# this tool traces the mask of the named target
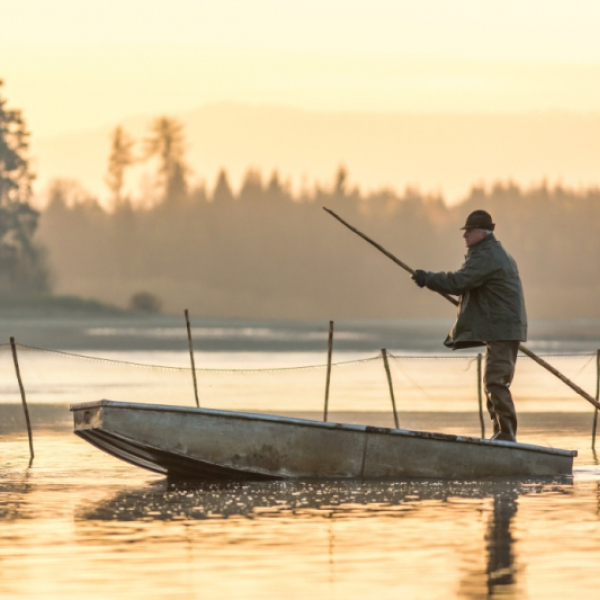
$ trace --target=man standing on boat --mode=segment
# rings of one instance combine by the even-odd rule
[[[413,279],[418,285],[439,292],[459,296],[457,319],[444,344],[453,350],[486,345],[484,380],[488,410],[493,423],[494,433],[492,439],[510,441],[516,441],[517,417],[510,389],[515,370],[519,344],[527,338],[527,320],[523,292],[516,262],[503,248],[493,234],[495,226],[489,213],[483,210],[476,210],[469,215],[463,228],[465,242],[468,249],[464,265],[456,272],[429,272],[416,270]]]

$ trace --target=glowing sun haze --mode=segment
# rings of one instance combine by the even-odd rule
[[[280,0],[171,0],[106,0],[101,3],[84,0],[0,0],[3,33],[0,39],[0,74],[10,106],[22,108],[33,135],[41,180],[56,176],[78,177],[98,194],[104,164],[96,166],[97,175],[57,172],[50,158],[51,137],[69,133],[107,129],[137,116],[148,119],[161,114],[178,115],[214,103],[287,107],[320,113],[370,113],[493,114],[559,111],[584,114],[600,112],[600,43],[597,30],[600,19],[599,1],[511,0],[495,1],[304,0],[300,3]],[[400,186],[407,181],[392,173],[386,178],[369,172],[358,157],[356,165],[346,165],[367,188],[387,184]],[[554,166],[539,166],[529,172],[529,180],[545,176],[570,179],[572,184],[590,183],[590,173],[557,173]],[[310,165],[290,162],[277,164],[275,156],[259,166],[298,178]],[[577,146],[585,163],[600,161],[600,150],[589,140]],[[417,183],[446,190],[454,185],[419,172]],[[489,176],[489,172],[464,171],[464,182]],[[342,151],[330,158],[331,165],[344,160]],[[307,154],[320,140],[305,140]],[[214,166],[200,175],[211,181]],[[261,161],[248,155],[247,167]],[[500,167],[497,177],[512,176]],[[58,143],[54,153],[68,152]],[[228,168],[226,153],[218,158]],[[102,154],[109,153],[107,136]],[[191,148],[199,142],[189,137]],[[36,151],[36,140],[45,140]]]

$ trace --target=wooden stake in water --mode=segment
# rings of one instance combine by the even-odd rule
[[[329,398],[330,380],[331,374],[332,352],[333,342],[334,322],[330,320],[329,325],[328,350],[328,359],[327,366],[326,383],[323,420],[327,423],[328,415],[328,404]]]
[[[600,349],[598,349],[596,359],[597,357],[596,366],[597,373],[596,396],[596,401],[600,400]],[[593,425],[592,440],[592,449],[595,450],[595,445],[596,433],[598,417],[598,408],[596,407],[595,409]]]
[[[477,368],[478,390],[478,399],[479,415],[481,430],[481,438],[484,439],[485,437],[485,429],[483,411],[483,404],[482,381],[482,355],[480,352],[477,356]]]
[[[396,429],[399,429],[399,424],[396,406],[394,394],[393,387],[392,379],[388,361],[387,350],[382,348],[382,354],[389,388],[392,405],[393,411],[394,420]]]
[[[191,329],[189,318],[188,308],[184,312],[185,315],[188,337],[189,350],[190,354],[191,366],[193,382],[194,390],[195,400],[197,407],[200,407],[198,394],[195,365],[193,347]]]
[[[10,342],[16,374],[20,391],[24,411],[28,435],[31,461],[34,457],[34,453],[30,420],[26,400],[25,391],[22,383],[19,366],[15,341],[14,337],[10,337]]]

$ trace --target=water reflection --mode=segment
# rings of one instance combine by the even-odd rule
[[[471,539],[455,539],[457,551],[464,550],[466,564],[459,582],[458,597],[467,598],[520,598],[518,575],[518,548],[512,531],[520,497],[538,495],[568,496],[572,494],[572,477],[525,480],[499,480],[460,482],[411,480],[402,482],[318,481],[205,484],[187,485],[167,482],[137,490],[121,492],[109,499],[80,509],[77,514],[78,519],[108,521],[226,520],[234,518],[252,520],[323,520],[328,519],[328,558],[331,581],[335,580],[336,549],[335,522],[374,518],[402,519],[418,511],[426,511],[419,519],[428,519],[427,512],[434,507],[436,514],[445,507],[464,502],[463,512],[470,521],[477,512],[489,513],[481,545],[486,554],[474,562],[472,548],[478,541]],[[390,530],[399,535],[403,527],[390,525]],[[339,549],[344,554],[343,541]]]
[[[23,439],[17,444],[20,460],[8,460],[9,471],[0,472],[0,560],[5,581],[0,580],[0,595],[23,598],[120,598],[147,600],[154,597],[275,599],[307,596],[324,599],[377,597],[385,600],[399,598],[523,598],[529,595],[552,598],[572,587],[573,574],[560,566],[581,564],[588,577],[577,577],[577,585],[596,585],[597,577],[586,567],[600,556],[597,540],[599,487],[597,477],[573,483],[571,478],[469,481],[410,480],[402,481],[294,481],[184,485],[153,477],[96,453],[86,445],[73,443],[72,453],[58,435],[41,445],[40,458],[28,472],[16,468],[27,454]],[[547,533],[557,526],[569,531],[572,547],[565,556],[567,537],[554,540]],[[42,581],[53,581],[55,594],[42,590]],[[69,571],[60,567],[68,559]],[[583,553],[582,540],[589,541]]]
[[[134,491],[128,490],[93,506],[78,510],[78,518],[100,520],[169,520],[175,518],[196,519],[242,517],[250,519],[296,516],[318,518],[333,518],[383,516],[401,517],[408,511],[419,510],[420,504],[429,501],[445,503],[457,498],[472,499],[494,498],[494,521],[505,521],[516,513],[516,499],[521,495],[547,493],[569,494],[572,486],[572,476],[549,478],[497,480],[480,480],[471,482],[435,480],[375,481],[300,481],[207,483],[163,482]]]
[[[515,516],[517,512],[519,495],[542,493],[543,488],[549,491],[557,487],[535,485],[531,487],[525,483],[525,489],[507,485],[502,487],[497,485],[492,491],[493,507],[488,519],[485,535],[485,572],[477,565],[469,565],[461,579],[458,596],[465,599],[486,598],[518,598],[523,597],[518,585],[518,574],[520,570],[517,559],[518,554],[512,531]],[[563,486],[560,493],[569,493]]]
[[[27,471],[28,452],[26,435],[3,440],[3,467],[0,471],[0,597],[31,598],[146,600],[165,597],[264,600],[299,597],[352,600],[368,597],[395,599],[568,597],[575,585],[580,597],[596,597],[598,578],[595,567],[600,559],[600,472],[589,462],[578,467],[574,482],[570,477],[547,479],[456,481],[423,480],[387,481],[293,481],[186,485],[165,480],[107,457],[71,435],[56,433],[36,437],[36,460]]]
[[[518,495],[514,488],[495,494],[493,500],[494,505],[487,532],[487,547],[488,557],[486,573],[488,577],[487,582],[489,597],[494,597],[502,588],[513,591],[516,575],[514,564],[513,538],[511,530],[511,522],[517,511],[517,501]]]
[[[29,481],[30,477],[30,469],[34,459],[30,459],[28,465],[23,474],[16,478],[12,477],[9,483],[6,483],[1,479],[8,478],[10,474],[3,475],[0,479],[1,488],[0,499],[0,521],[10,521],[19,519],[22,515],[21,506],[26,500],[28,494],[32,489],[32,483]]]

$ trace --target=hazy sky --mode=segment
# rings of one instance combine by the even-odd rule
[[[304,0],[297,2],[282,0],[106,0],[100,3],[87,0],[0,0],[2,31],[0,39],[0,72],[12,105],[23,108],[33,131],[39,136],[106,125],[136,114],[168,113],[222,100],[329,110],[400,111],[507,111],[560,109],[590,111],[600,108],[600,41],[597,30],[600,19],[600,1],[510,0],[412,0]]]
[[[0,0],[0,78],[5,80],[4,94],[12,107],[22,108],[35,140],[64,133],[112,127],[131,117],[182,113],[204,105],[221,102],[292,107],[315,111],[408,112],[480,112],[490,113],[548,111],[600,112],[600,3],[596,0],[414,0],[409,2],[398,0],[149,0]],[[562,175],[541,168],[530,172],[530,178]],[[302,166],[277,164],[295,176]],[[484,173],[465,171],[464,180],[475,180]],[[39,172],[46,177],[68,174],[45,172],[41,163]],[[390,175],[388,182],[402,185]]]
[[[300,2],[281,0],[108,0],[100,3],[89,0],[2,0],[3,37],[6,43],[47,44],[189,43],[241,48],[262,48],[307,51],[405,55],[448,56],[468,58],[525,59],[587,61],[600,59],[597,31],[600,7],[596,0],[463,0],[304,0]]]

